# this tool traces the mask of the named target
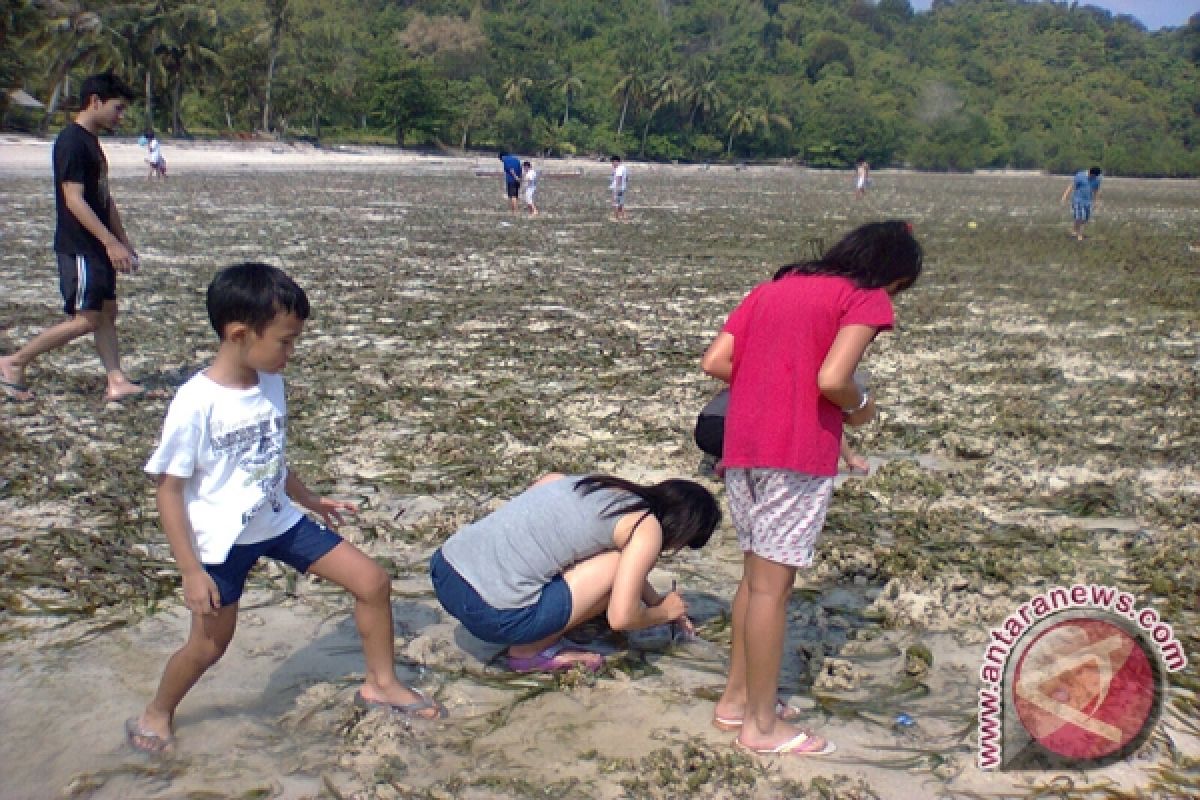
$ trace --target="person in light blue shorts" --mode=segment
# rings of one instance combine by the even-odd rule
[[[1074,175],[1071,182],[1064,191],[1060,202],[1065,204],[1070,196],[1073,220],[1072,232],[1078,241],[1084,240],[1083,228],[1090,221],[1094,205],[1098,199],[1100,191],[1102,170],[1097,165],[1086,171],[1081,170]]]
[[[703,547],[720,520],[719,506],[709,490],[688,480],[669,480],[648,486],[606,475],[572,476],[549,474],[490,515],[454,533],[430,559],[431,581],[443,608],[479,640],[507,646],[507,666],[517,672],[556,671],[577,667],[597,671],[605,664],[601,655],[565,645],[564,633],[603,613],[614,630],[636,630],[674,622],[690,633],[686,602],[676,589],[660,595],[646,579],[662,553]]]

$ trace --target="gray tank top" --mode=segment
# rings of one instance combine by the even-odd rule
[[[488,604],[497,609],[523,608],[537,602],[544,586],[570,566],[604,551],[616,549],[613,538],[619,516],[604,517],[604,513],[624,506],[637,497],[619,490],[602,489],[585,496],[574,488],[579,476],[567,477],[530,488],[488,516],[457,531],[441,546],[443,557],[479,594]]]

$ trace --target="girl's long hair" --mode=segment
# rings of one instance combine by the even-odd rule
[[[575,489],[586,495],[605,489],[621,490],[635,496],[629,499],[618,498],[608,505],[603,513],[608,518],[645,510],[657,517],[663,532],[663,551],[676,551],[685,547],[698,550],[707,543],[721,519],[721,512],[715,497],[706,488],[692,481],[673,479],[650,485],[643,485],[610,475],[592,474],[575,481]]]
[[[915,283],[922,270],[923,255],[922,248],[913,235],[911,224],[903,220],[890,220],[863,225],[848,233],[817,260],[789,264],[782,267],[774,274],[774,281],[790,275],[833,275],[845,277],[861,288],[869,289],[886,287],[900,280],[899,290],[907,289]]]

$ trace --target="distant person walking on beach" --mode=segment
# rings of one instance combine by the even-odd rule
[[[1063,193],[1060,202],[1065,204],[1070,196],[1073,222],[1072,233],[1079,242],[1084,240],[1083,232],[1084,226],[1090,221],[1093,209],[1099,197],[1102,178],[1102,169],[1094,165],[1089,171],[1081,170],[1075,174]]]
[[[623,164],[619,156],[613,154],[611,158],[612,170],[609,188],[612,196],[613,220],[622,221],[626,220],[625,203],[625,196],[628,186],[628,167]]]
[[[173,719],[178,705],[203,674],[222,657],[235,631],[239,602],[249,570],[263,555],[346,588],[355,598],[354,614],[366,661],[366,674],[354,702],[410,718],[434,719],[445,715],[445,708],[398,682],[394,669],[394,639],[389,576],[379,565],[327,527],[356,509],[349,503],[317,495],[286,465],[287,409],[282,375],[311,310],[305,292],[281,270],[264,264],[243,263],[219,271],[207,290],[207,310],[220,342],[212,363],[180,387],[168,410],[160,443],[144,468],[157,481],[157,505],[163,530],[182,576],[184,602],[193,615],[188,640],[168,661],[155,696],[140,716],[126,721],[127,740],[138,750],[157,753],[173,749]],[[292,501],[314,512],[325,526],[304,515]]]
[[[55,140],[52,152],[56,223],[53,246],[56,255],[60,289],[68,318],[39,333],[13,354],[0,359],[0,386],[18,400],[32,400],[33,392],[24,384],[25,370],[35,359],[90,333],[106,373],[106,401],[120,401],[142,393],[145,389],[129,380],[121,368],[116,326],[116,273],[130,273],[138,268],[138,257],[123,226],[119,212],[109,190],[107,161],[98,139],[99,132],[111,132],[119,126],[135,91],[109,71],[83,80],[80,93],[80,111]]]
[[[522,176],[522,164],[519,158],[506,152],[501,152],[499,156],[503,166],[506,193],[510,204],[510,210],[514,213],[518,213],[518,200],[520,192]]]
[[[731,658],[726,687],[714,710],[713,724],[723,730],[738,730],[737,746],[757,754],[822,755],[835,747],[821,736],[794,725],[800,712],[779,702],[777,692],[789,600],[798,568],[810,566],[831,498],[844,425],[863,426],[877,413],[871,393],[857,385],[853,374],[876,333],[893,327],[892,295],[911,287],[921,272],[922,252],[905,221],[867,224],[849,233],[818,260],[786,265],[771,280],[753,289],[732,313],[703,356],[702,367],[707,374],[731,384],[723,443],[726,488],[730,511],[744,559],[744,574],[733,600]]]
[[[525,186],[525,194],[524,198],[527,209],[531,215],[538,215],[538,210],[535,203],[535,196],[538,186],[539,173],[528,160],[523,163],[523,175]]]
[[[687,480],[669,480],[653,485],[642,485],[608,475],[570,476],[548,474],[498,510],[452,535],[431,558],[431,577],[440,605],[478,639],[507,646],[506,665],[517,672],[558,671],[576,667],[596,671],[604,666],[602,655],[566,645],[562,635],[602,613],[614,630],[626,631],[673,623],[692,633],[685,600],[675,589],[662,596],[646,580],[661,554],[705,545],[721,518],[716,500],[706,488]]]
[[[866,159],[861,157],[856,161],[855,182],[855,195],[856,199],[863,199],[870,184],[870,166]]]
[[[148,131],[144,134],[146,141],[147,153],[146,163],[150,166],[150,171],[147,177],[150,179],[155,177],[166,178],[167,170],[166,160],[163,156],[160,143],[153,131]]]

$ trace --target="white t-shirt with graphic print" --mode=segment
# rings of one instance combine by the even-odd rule
[[[232,546],[262,542],[287,532],[303,516],[284,491],[287,472],[285,455],[287,414],[282,375],[259,372],[259,385],[246,389],[229,388],[216,383],[200,372],[179,388],[167,412],[160,443],[143,469],[153,475],[167,474],[186,479],[184,490],[185,509],[193,531],[195,552],[203,564],[223,564]]]

